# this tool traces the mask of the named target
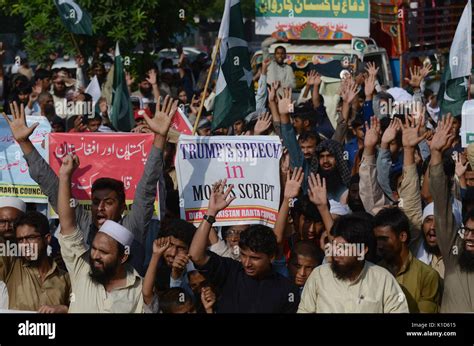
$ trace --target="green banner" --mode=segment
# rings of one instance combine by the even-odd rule
[[[332,18],[369,18],[369,0],[256,0],[256,17],[279,17]]]

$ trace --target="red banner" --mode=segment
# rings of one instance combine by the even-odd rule
[[[181,108],[178,107],[172,119],[171,126],[171,128],[173,128],[179,132],[183,134],[190,135],[192,134],[193,128],[191,124],[186,116],[181,109]]]
[[[49,137],[49,163],[51,167],[57,174],[63,159],[67,154],[74,153],[79,157],[80,166],[74,173],[72,180],[72,194],[81,204],[90,205],[91,185],[95,180],[102,177],[112,178],[123,181],[125,188],[127,211],[133,202],[137,185],[142,176],[147,159],[153,143],[154,134],[108,133],[51,133]]]

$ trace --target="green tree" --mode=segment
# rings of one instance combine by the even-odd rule
[[[194,18],[198,17],[217,20],[221,18],[225,1],[220,0],[75,0],[80,6],[91,14],[94,33],[93,37],[82,36],[76,38],[83,52],[88,55],[92,54],[99,36],[107,38],[111,47],[116,41],[120,42],[122,54],[130,54],[132,49],[140,44],[145,52],[150,51],[155,43],[162,47],[171,46],[175,41],[176,36],[188,32],[194,25]],[[71,35],[62,24],[55,6],[52,0],[0,0],[0,11],[10,16],[19,16],[23,18],[25,26],[22,42],[30,59],[39,62],[45,61],[51,52],[60,51],[72,55],[76,53]],[[243,15],[248,18],[254,17],[254,0],[242,0]]]

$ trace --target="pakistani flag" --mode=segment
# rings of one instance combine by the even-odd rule
[[[438,94],[438,99],[442,114],[447,114],[449,111],[454,116],[460,115],[463,103],[467,100],[469,85],[468,78],[471,74],[472,64],[472,48],[471,44],[472,16],[471,0],[469,0],[465,8],[459,21],[449,55],[449,63],[443,75],[443,81]]]
[[[119,131],[128,132],[134,127],[134,121],[128,88],[126,82],[122,58],[120,54],[118,42],[117,42],[115,51],[114,70],[113,79],[112,102],[112,106],[110,118],[114,127]]]
[[[75,34],[80,34],[92,36],[92,22],[90,14],[85,11],[73,0],[53,0],[58,10],[61,19],[67,30]]]
[[[223,16],[219,32],[219,38],[221,39],[220,52],[220,64],[218,78],[216,88],[216,94],[214,108],[214,114],[212,124],[212,129],[230,126],[236,121],[242,119],[251,112],[255,111],[255,95],[252,80],[252,73],[248,49],[248,45],[244,38],[244,28],[240,3],[240,0],[226,0]]]

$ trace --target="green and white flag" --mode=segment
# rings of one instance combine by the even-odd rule
[[[125,77],[123,62],[119,49],[119,45],[117,41],[115,53],[113,81],[112,100],[112,106],[110,118],[112,123],[116,130],[126,132],[130,132],[134,125],[134,121],[129,93]]]
[[[75,34],[79,34],[92,36],[92,20],[90,14],[84,10],[73,0],[53,0],[58,10],[61,19],[67,30]]]
[[[212,129],[230,126],[236,121],[244,118],[251,112],[255,111],[255,95],[253,87],[248,45],[244,37],[244,28],[241,9],[240,0],[226,0],[223,16],[219,32],[219,38],[221,39],[220,52],[220,63],[216,88],[216,94],[214,108],[214,114],[212,124]]]
[[[451,47],[449,55],[449,61],[443,75],[443,82],[440,87],[438,95],[438,100],[440,104],[441,114],[446,115],[449,111],[454,116],[461,115],[462,104],[467,100],[468,95],[469,83],[468,78],[471,74],[472,64],[472,46],[471,42],[472,22],[472,15],[471,0],[469,0],[463,12],[459,21]]]

